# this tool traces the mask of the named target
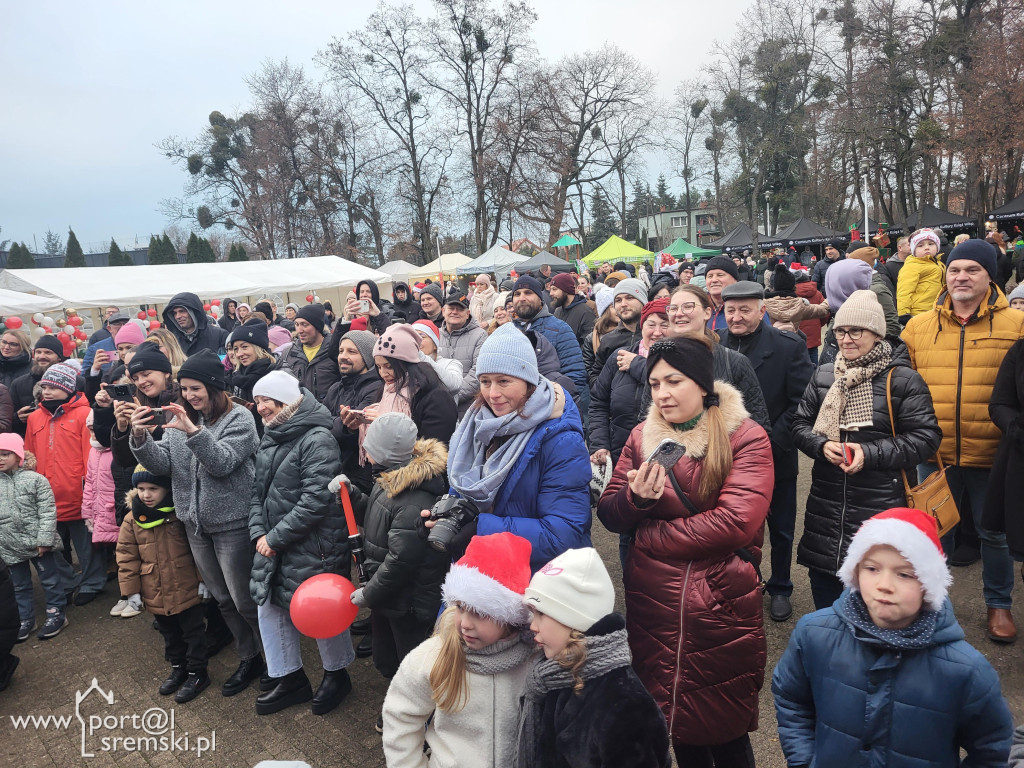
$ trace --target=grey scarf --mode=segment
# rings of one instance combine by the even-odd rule
[[[522,414],[515,412],[499,417],[483,406],[475,406],[469,410],[457,428],[450,442],[448,461],[448,472],[452,488],[461,496],[475,502],[482,512],[491,512],[496,497],[509,473],[524,450],[535,429],[551,417],[556,397],[554,387],[550,381],[542,378],[535,391],[522,408]],[[493,440],[506,438],[489,457],[487,451]]]
[[[478,675],[490,676],[502,673],[515,668],[527,662],[536,649],[531,633],[526,632],[522,633],[517,632],[511,636],[478,650],[466,649],[466,662],[468,671]]]
[[[541,724],[537,721],[541,715],[539,705],[548,693],[555,690],[571,688],[576,684],[571,671],[555,660],[549,660],[545,658],[537,662],[527,678],[520,715],[516,765],[520,768],[532,768],[535,764],[535,752]],[[579,674],[584,681],[599,678],[617,669],[629,666],[631,659],[626,630],[622,629],[603,635],[585,637],[587,656]]]

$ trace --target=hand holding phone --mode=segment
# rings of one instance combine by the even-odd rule
[[[847,465],[851,465],[854,459],[854,454],[853,450],[847,442],[843,441],[841,445],[844,457],[843,463]]]
[[[666,471],[671,471],[675,465],[686,452],[685,446],[674,440],[667,438],[660,443],[646,460],[649,465],[658,464],[663,467]]]

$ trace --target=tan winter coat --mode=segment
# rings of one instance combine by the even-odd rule
[[[201,580],[188,544],[184,524],[171,514],[163,523],[152,528],[142,528],[135,521],[130,510],[120,528],[116,550],[119,584],[122,595],[141,594],[145,607],[155,615],[176,615],[200,603],[198,588]],[[131,511],[132,500],[137,493],[134,489],[128,493],[127,504]]]

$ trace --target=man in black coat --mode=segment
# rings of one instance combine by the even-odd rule
[[[771,440],[774,464],[775,484],[768,519],[771,548],[771,575],[766,588],[771,597],[770,616],[774,621],[785,621],[792,613],[790,598],[793,587],[790,574],[796,515],[796,481],[798,473],[798,452],[792,440],[790,423],[814,370],[807,354],[805,341],[795,334],[779,330],[763,322],[765,312],[763,287],[751,281],[742,281],[726,287],[722,293],[728,332],[722,332],[722,344],[747,356],[759,380],[772,424]]]
[[[287,353],[278,364],[277,369],[288,371],[299,380],[301,384],[309,390],[319,402],[323,403],[330,388],[339,380],[340,376],[336,363],[331,357],[329,340],[325,336],[325,310],[322,304],[309,304],[300,308],[294,321],[297,337],[290,347]]]
[[[613,290],[613,305],[616,313],[620,319],[618,326],[603,337],[595,356],[593,369],[588,372],[592,383],[596,380],[604,366],[605,362],[611,354],[622,348],[630,348],[641,339],[640,319],[643,309],[647,302],[647,288],[641,281],[636,279],[627,279],[619,282]]]
[[[223,352],[228,333],[215,323],[211,322],[204,309],[203,302],[195,293],[184,292],[173,296],[162,314],[163,326],[170,330],[176,337],[182,350],[187,357],[206,349],[218,354]]]
[[[548,287],[548,291],[551,298],[550,308],[555,317],[569,325],[582,349],[584,342],[589,342],[596,320],[595,312],[588,303],[586,297],[576,293],[576,281],[573,275],[569,273],[559,273],[552,278]]]
[[[342,405],[355,410],[361,410],[371,404],[379,402],[384,385],[377,371],[372,353],[376,337],[372,332],[356,330],[343,334],[339,342],[337,358],[337,370],[341,377],[329,390],[323,402],[334,418],[332,433],[337,441],[342,455],[342,470],[361,491],[368,494],[372,488],[373,482],[369,464],[362,466],[359,462],[358,426],[347,427],[338,414]]]

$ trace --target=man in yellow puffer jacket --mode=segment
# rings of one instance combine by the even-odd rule
[[[928,384],[943,436],[940,452],[949,469],[946,476],[959,508],[966,492],[981,542],[983,590],[988,612],[988,635],[993,641],[1007,643],[1015,641],[1016,631],[1011,612],[1014,573],[1004,534],[985,530],[980,524],[989,474],[1001,434],[989,417],[988,405],[998,370],[1007,351],[1024,333],[1024,312],[1011,309],[1005,296],[992,281],[996,273],[996,254],[992,244],[971,238],[949,252],[946,274],[946,290],[938,296],[934,309],[911,318],[902,335],[914,366]],[[921,480],[937,468],[934,463],[919,466]],[[951,552],[952,533],[943,540],[944,549]]]

